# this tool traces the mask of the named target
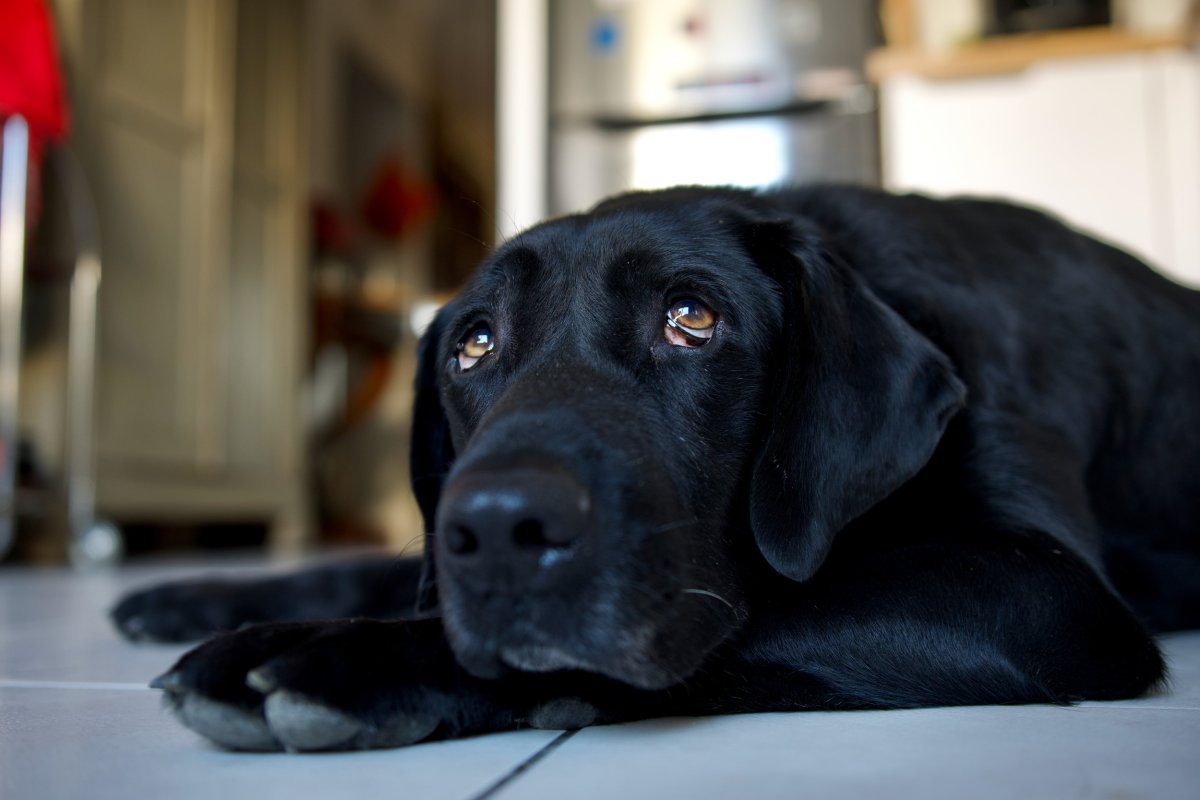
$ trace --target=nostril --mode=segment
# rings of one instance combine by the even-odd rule
[[[459,525],[449,527],[447,531],[446,545],[451,552],[458,555],[466,555],[475,552],[479,545],[477,536],[467,527]]]
[[[593,527],[591,501],[586,489],[566,470],[518,467],[511,469],[481,469],[468,471],[454,478],[445,488],[437,509],[436,545],[447,558],[456,562],[455,569],[490,570],[518,566],[523,569],[569,555]]]
[[[513,530],[513,540],[520,547],[545,547],[551,544],[546,538],[543,525],[540,521],[533,519],[526,519],[517,523]]]

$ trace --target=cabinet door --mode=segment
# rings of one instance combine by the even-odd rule
[[[1170,217],[1169,197],[1162,191],[1167,171],[1164,155],[1163,85],[1151,69],[1153,54],[1132,54],[1048,61],[1017,74],[939,81],[901,75],[884,83],[882,97],[885,182],[889,189],[926,191],[936,194],[977,194],[997,196],[1039,206],[1166,269],[1172,266],[1174,255],[1166,222]]]
[[[301,51],[304,5],[290,0],[242,0],[237,7],[236,61],[237,65],[229,272],[222,306],[224,317],[219,327],[224,339],[226,430],[226,473],[232,483],[258,486],[262,496],[274,504],[275,544],[297,544],[305,534],[304,507],[299,493],[303,484],[304,452],[299,396],[304,361],[305,253],[305,136],[301,118]]]
[[[107,471],[190,472],[220,465],[225,455],[225,404],[215,401],[223,395],[220,345],[213,336],[227,257],[232,126],[233,4],[227,0],[89,0],[84,6],[77,132],[99,208],[104,273],[100,299],[97,433],[102,485]]]
[[[1200,216],[1200,54],[1193,50],[1160,53],[1154,63],[1155,74],[1162,88],[1157,97],[1165,134],[1163,190],[1168,195],[1171,215],[1163,223],[1169,233],[1172,249],[1170,264],[1174,266],[1174,277],[1195,288],[1200,288]]]

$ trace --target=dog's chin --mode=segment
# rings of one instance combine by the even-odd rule
[[[499,659],[507,666],[520,671],[535,672],[548,672],[567,669],[594,672],[598,671],[598,665],[592,660],[578,656],[562,648],[548,645],[532,644],[517,644],[502,646],[499,651]]]
[[[510,596],[495,592],[473,593],[466,591],[449,576],[440,582],[443,630],[460,666],[479,678],[498,679],[513,673],[584,672],[607,678],[641,690],[659,691],[681,683],[698,671],[711,652],[736,632],[745,616],[741,595],[731,587],[722,587],[722,594],[660,588],[657,597],[648,590],[633,594],[637,604],[595,600],[582,591],[568,599],[527,594]]]
[[[703,658],[703,652],[698,652],[691,658],[681,658],[678,652],[669,657],[648,651],[644,648],[604,648],[605,652],[591,653],[575,648],[546,641],[541,637],[529,637],[497,643],[489,642],[460,630],[448,636],[457,660],[465,670],[481,679],[495,680],[513,672],[540,673],[563,671],[579,671],[594,674],[626,684],[638,689],[652,691],[665,689],[682,681],[698,668]]]

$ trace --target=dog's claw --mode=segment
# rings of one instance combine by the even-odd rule
[[[118,625],[122,633],[129,638],[135,640],[143,638],[146,634],[146,623],[144,618],[137,614],[119,622]]]
[[[149,688],[161,690],[169,692],[177,692],[183,690],[183,683],[179,672],[173,670],[162,674],[152,680],[149,684]]]
[[[268,694],[278,688],[278,683],[274,675],[267,668],[259,668],[249,672],[246,677],[245,683],[250,688],[263,694]]]

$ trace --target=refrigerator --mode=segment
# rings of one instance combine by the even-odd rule
[[[767,187],[816,181],[833,181],[875,185],[879,183],[877,101],[862,72],[866,55],[880,40],[875,0],[552,0],[550,7],[550,210],[557,214],[579,211],[618,191],[689,184]]]

